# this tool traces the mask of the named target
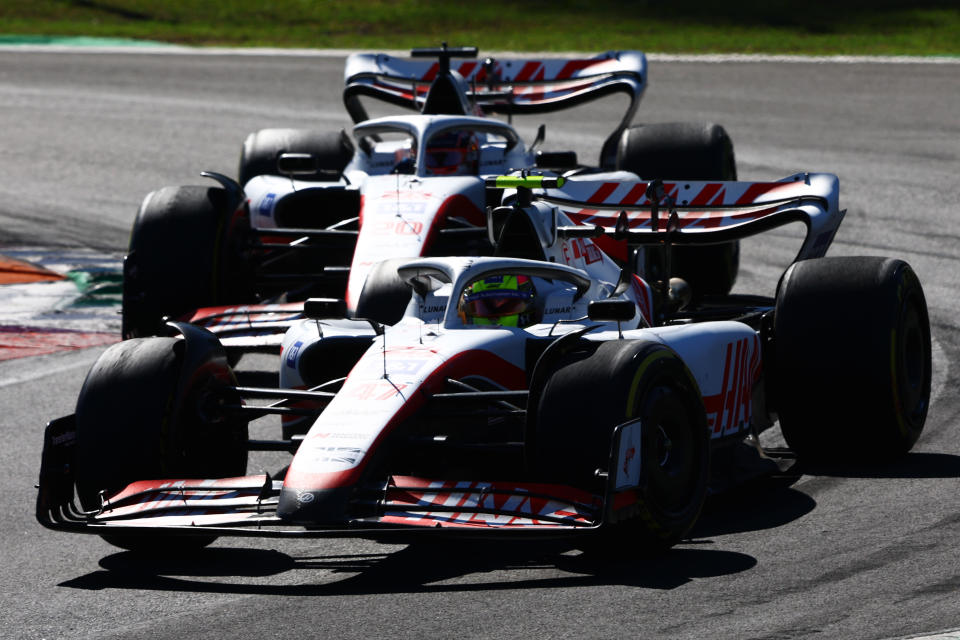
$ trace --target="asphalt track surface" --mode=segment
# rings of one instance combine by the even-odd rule
[[[960,65],[652,62],[650,87],[637,121],[715,120],[733,135],[741,179],[773,179],[804,170],[833,172],[841,176],[841,202],[849,211],[830,255],[891,255],[909,260],[926,288],[935,343],[935,395],[924,434],[913,453],[898,463],[878,467],[856,460],[846,469],[813,471],[790,483],[767,481],[710,501],[693,537],[658,559],[639,559],[628,551],[611,561],[597,561],[561,545],[480,544],[389,546],[364,541],[290,542],[222,539],[196,559],[137,558],[96,538],[49,532],[34,522],[33,507],[43,424],[70,411],[97,349],[0,362],[0,526],[1,531],[0,638],[68,638],[461,637],[885,638],[960,628],[960,496],[960,431],[958,425],[960,226],[956,202],[960,189],[960,117],[957,102]],[[4,245],[82,246],[121,253],[138,203],[148,191],[169,184],[202,183],[202,168],[233,174],[245,134],[267,126],[334,128],[349,124],[340,103],[342,58],[0,52],[0,241]],[[620,106],[584,108],[548,119],[547,149],[575,149],[591,163]],[[745,243],[739,290],[771,293],[779,274],[795,252],[798,233],[779,231]],[[250,466],[275,471],[281,461],[264,457]],[[844,366],[843,353],[824,367]]]

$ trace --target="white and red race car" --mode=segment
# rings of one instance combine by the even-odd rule
[[[348,318],[342,299],[313,299],[284,337],[279,389],[238,387],[218,338],[200,327],[177,322],[178,337],[137,338],[109,347],[87,376],[74,414],[47,425],[36,516],[48,528],[101,535],[118,546],[151,551],[207,544],[219,535],[286,537],[457,535],[586,536],[639,548],[662,548],[681,541],[696,521],[711,480],[711,464],[737,459],[717,452],[755,438],[778,419],[787,442],[801,460],[842,460],[847,456],[891,456],[907,451],[921,434],[927,412],[931,375],[929,322],[922,287],[906,262],[884,258],[824,258],[841,221],[838,179],[830,174],[799,174],[773,183],[609,180],[583,176],[508,176],[490,179],[489,187],[505,190],[504,204],[488,212],[487,228],[498,255],[490,257],[426,257],[391,264],[408,291],[401,320],[390,327],[370,319]],[[644,278],[614,263],[606,251],[643,249],[663,274],[677,247],[725,243],[798,220],[808,227],[799,255],[782,277],[775,300],[747,295],[700,301],[678,280]],[[271,414],[305,416],[304,430],[277,441],[248,441],[247,421]],[[256,449],[290,450],[294,455],[282,478],[246,475],[247,452]]]
[[[476,48],[415,49],[409,60],[381,54],[353,54],[346,60],[344,102],[355,123],[351,133],[268,128],[251,134],[244,143],[237,180],[206,172],[221,185],[169,187],[148,194],[139,210],[124,265],[123,334],[128,337],[156,334],[166,317],[187,320],[216,332],[229,348],[277,347],[283,330],[302,311],[302,300],[311,296],[345,298],[349,314],[394,323],[400,316],[382,315],[381,297],[403,294],[403,284],[384,278],[379,288],[364,286],[374,265],[388,258],[454,255],[486,255],[492,252],[485,229],[485,209],[499,204],[501,192],[484,188],[486,177],[535,168],[555,174],[608,173],[610,181],[632,177],[730,180],[736,178],[732,143],[720,125],[662,124],[629,127],[646,86],[646,59],[639,51],[614,51],[583,59],[476,59]],[[603,145],[599,167],[582,167],[573,152],[542,152],[543,128],[534,143],[525,144],[511,124],[490,116],[541,113],[570,107],[615,93],[629,96],[627,110]],[[680,248],[673,266],[678,274],[704,293],[728,293],[737,274],[737,244],[731,243],[686,256]],[[415,110],[416,114],[369,119],[361,99],[368,97]]]

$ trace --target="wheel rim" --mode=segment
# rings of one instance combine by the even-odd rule
[[[931,376],[929,352],[929,337],[915,297],[911,297],[904,306],[896,336],[894,372],[902,410],[902,415],[912,428],[922,425],[927,409]]]
[[[646,452],[643,463],[647,465],[647,498],[667,513],[681,511],[688,507],[697,489],[699,472],[698,461],[701,453],[693,437],[694,426],[685,407],[676,398],[674,390],[664,389],[657,392],[650,414],[651,421],[645,429],[643,446]]]

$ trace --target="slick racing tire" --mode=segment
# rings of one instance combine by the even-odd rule
[[[343,130],[333,132],[293,129],[264,129],[250,134],[243,143],[238,173],[240,185],[246,185],[251,178],[260,175],[279,175],[277,161],[282,153],[310,153],[318,159],[318,169],[316,173],[296,176],[304,180],[337,180],[353,156],[354,148],[349,138]]]
[[[412,287],[398,275],[397,268],[411,259],[406,258],[397,258],[383,261],[374,266],[367,276],[357,303],[355,317],[374,320],[382,324],[391,325],[396,324],[403,316],[411,299]]]
[[[169,478],[213,478],[245,475],[247,460],[247,423],[218,416],[206,410],[208,398],[219,389],[236,383],[222,352],[193,353],[188,361],[199,363],[194,370],[185,370],[187,340],[154,336],[128,340],[113,345],[104,352],[88,373],[78,398],[76,413],[77,440],[74,466],[78,499],[84,510],[97,510],[100,506],[100,492],[112,493],[137,480]],[[102,536],[110,543],[125,549],[160,553],[198,548],[208,545],[216,536],[165,537],[160,534],[111,534]]]
[[[861,460],[889,459],[907,452],[921,435],[927,413],[931,384],[931,346],[928,314],[922,287],[911,267],[901,260],[876,257],[837,257],[799,261],[786,270],[777,292],[772,373],[773,394],[783,436],[801,460],[835,462],[855,456]]]
[[[630,127],[622,133],[618,149],[616,168],[636,173],[643,180],[659,178],[666,180],[728,181],[737,180],[737,175],[733,145],[730,137],[721,125],[706,123],[660,123]],[[735,283],[739,266],[739,241],[728,243],[696,247],[674,247],[672,259],[672,276],[682,278],[690,284],[694,297],[699,299],[706,295],[727,295]]]
[[[614,427],[637,417],[642,421],[641,450],[641,488],[637,490],[637,502],[629,517],[610,527],[600,544],[628,545],[643,552],[655,552],[673,545],[685,536],[697,520],[705,498],[709,476],[709,437],[705,414],[696,383],[678,355],[663,344],[635,340],[621,340],[602,343],[589,356],[575,350],[560,360],[538,394],[533,425],[528,425],[528,445],[534,448],[530,463],[545,478],[602,493],[606,480],[597,480],[596,469],[610,470],[611,444]]]
[[[157,335],[165,317],[175,318],[200,307],[253,301],[252,279],[243,247],[249,223],[243,211],[224,188],[199,186],[165,187],[149,194],[144,200],[135,219],[123,271],[122,335],[127,338]]]

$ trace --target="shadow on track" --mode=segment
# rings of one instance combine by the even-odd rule
[[[58,586],[87,590],[122,589],[295,596],[331,596],[349,594],[468,592],[508,589],[564,588],[615,584],[650,589],[673,589],[698,578],[708,578],[738,573],[756,566],[756,559],[742,553],[679,546],[657,557],[641,559],[597,559],[555,542],[502,542],[434,543],[414,544],[391,554],[371,554],[292,557],[281,552],[217,548],[207,549],[191,558],[167,559],[143,558],[127,552],[110,555],[100,561],[101,570],[62,583]],[[321,571],[335,580],[323,583],[295,584],[258,584],[249,580],[281,574],[293,570]],[[490,573],[507,571],[521,579],[489,578]],[[238,579],[210,581],[207,577]],[[533,570],[537,577],[522,577]]]
[[[776,528],[801,518],[815,508],[817,502],[805,493],[785,486],[793,481],[793,476],[748,483],[730,492],[711,497],[707,502],[701,515],[692,532],[694,540],[730,534]]]
[[[778,527],[803,517],[814,509],[817,502],[809,495],[790,486],[797,477],[793,469],[788,475],[753,481],[709,499],[690,539],[660,555],[647,557],[624,554],[594,555],[575,550],[569,541],[423,541],[395,550],[388,546],[383,553],[336,555],[289,555],[281,551],[215,547],[182,557],[142,556],[125,551],[103,557],[100,570],[62,583],[58,586],[87,590],[122,589],[298,596],[333,596],[346,594],[476,592],[506,589],[548,589],[614,585],[659,590],[674,589],[695,580],[730,575],[750,570],[758,564],[755,558],[745,554],[712,548],[714,537]],[[913,453],[893,463],[837,469],[805,467],[804,474],[831,477],[894,478],[960,478],[960,456],[931,453]],[[308,571],[306,584],[263,584],[273,578],[295,571]]]
[[[960,456],[938,453],[912,452],[895,461],[871,464],[867,463],[853,464],[845,464],[841,466],[804,466],[802,473],[812,476],[876,479],[939,479],[960,478]]]
[[[710,499],[690,539],[660,555],[643,557],[638,551],[606,554],[584,553],[567,541],[454,541],[426,540],[402,548],[384,547],[384,553],[339,555],[289,555],[281,551],[215,547],[177,558],[120,552],[101,559],[101,570],[64,582],[58,586],[89,590],[124,589],[299,596],[326,596],[352,594],[442,592],[470,592],[506,589],[540,589],[619,585],[645,589],[670,590],[695,580],[730,575],[752,569],[758,561],[749,555],[712,548],[712,537],[777,527],[797,519],[813,510],[817,502],[807,495],[790,487],[796,475],[754,480]],[[295,571],[309,571],[306,584],[267,584],[271,578]]]

